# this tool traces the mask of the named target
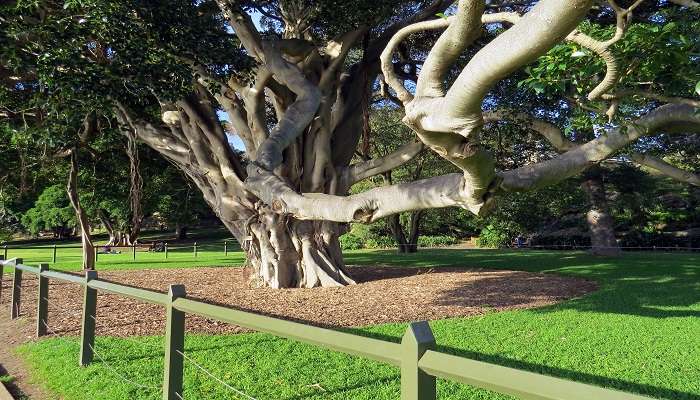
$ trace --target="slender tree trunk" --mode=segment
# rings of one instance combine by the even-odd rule
[[[137,143],[137,138],[136,133],[132,130],[128,130],[126,135],[127,137],[127,153],[130,164],[130,188],[129,197],[131,216],[131,225],[125,233],[125,238],[128,245],[136,245],[143,220],[143,210],[142,206],[143,190],[143,180],[140,171],[140,161]]]
[[[118,233],[115,229],[107,214],[105,210],[101,209],[98,209],[97,212],[98,217],[103,226],[106,230],[108,234],[109,238],[107,245],[112,246],[120,244],[119,242]]]
[[[188,228],[186,225],[182,225],[178,223],[177,225],[176,223],[176,228],[175,232],[177,240],[183,240],[187,239],[187,232]]]
[[[85,270],[95,270],[95,259],[94,257],[95,251],[90,232],[91,231],[87,215],[80,203],[78,192],[78,152],[77,147],[71,151],[70,160],[71,166],[67,188],[67,192],[72,205],[75,210],[81,233],[82,244],[83,250],[82,255],[83,261],[82,265]]]
[[[416,253],[418,250],[418,241],[420,234],[420,221],[423,214],[423,210],[411,212],[410,216],[409,235],[409,248],[411,253]]]
[[[582,187],[588,197],[590,209],[586,215],[591,237],[592,253],[600,255],[615,255],[619,253],[620,249],[615,236],[614,221],[609,211],[605,187],[603,180],[603,169],[595,167],[586,172]]]
[[[396,214],[389,217],[388,220],[389,227],[397,243],[399,253],[407,253],[409,248],[409,244],[402,226],[400,220],[400,214]]]

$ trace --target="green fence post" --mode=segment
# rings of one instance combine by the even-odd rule
[[[168,259],[168,243],[166,242],[164,246],[165,259]]]
[[[410,324],[402,339],[401,346],[403,347],[401,369],[401,400],[436,400],[436,381],[435,377],[431,376],[420,370],[417,364],[426,351],[431,350],[435,348],[435,339],[428,322],[418,322]]]
[[[193,248],[194,254],[194,258],[197,258],[197,242],[194,242]]]
[[[8,246],[6,245],[4,245],[4,253],[3,258],[7,260],[8,258]]]
[[[13,279],[13,285],[11,305],[11,319],[15,319],[19,316],[20,310],[21,296],[21,292],[22,270],[16,268],[16,266],[23,263],[23,259],[15,259],[15,264]]]
[[[135,243],[132,247],[133,259],[134,260],[136,260],[136,247]]]
[[[55,264],[57,260],[57,247],[54,243],[53,248],[53,253],[52,262]]]
[[[98,247],[94,247],[94,260],[96,265],[98,261],[98,256],[99,252],[98,251]]]
[[[39,284],[38,290],[37,313],[37,328],[36,333],[38,338],[39,337],[46,335],[48,323],[48,307],[49,285],[49,279],[40,274],[49,270],[48,264],[44,263],[38,265],[40,273],[38,278]]]
[[[95,338],[97,290],[89,287],[88,284],[91,280],[97,280],[97,272],[93,270],[85,271],[85,283],[82,321],[81,334],[81,347],[79,363],[80,366],[86,366],[93,361],[94,354],[93,350]]]
[[[175,400],[182,399],[183,379],[183,360],[185,327],[185,316],[184,312],[178,310],[173,307],[173,301],[178,298],[185,297],[186,293],[184,285],[170,285],[169,294],[169,301],[166,307],[165,358],[164,363],[163,400]]]
[[[225,241],[224,244],[225,256],[228,256],[228,241]]]
[[[5,259],[3,255],[0,255],[0,302],[2,298],[2,285],[4,269],[4,261]]]

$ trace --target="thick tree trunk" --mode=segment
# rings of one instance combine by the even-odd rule
[[[620,249],[615,236],[614,221],[609,212],[607,198],[603,178],[603,170],[597,167],[595,167],[586,172],[582,187],[589,199],[590,209],[587,214],[587,222],[590,230],[591,238],[592,253],[599,255],[619,255]]]
[[[85,211],[80,203],[79,199],[77,183],[78,177],[78,149],[74,148],[70,156],[71,166],[67,188],[68,196],[72,205],[75,210],[81,233],[82,245],[83,250],[82,255],[83,260],[82,265],[85,270],[95,270],[95,249],[92,240],[90,231],[91,231],[87,215]]]
[[[263,210],[249,220],[246,228],[247,234],[240,232],[239,225],[223,220],[240,242],[247,255],[247,262],[252,285],[276,288],[309,288],[321,286],[327,287],[340,286],[356,283],[348,276],[342,254],[339,239],[343,228],[341,224],[318,221],[301,221]]]

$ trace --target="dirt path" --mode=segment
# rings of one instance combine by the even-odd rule
[[[24,318],[12,321],[8,317],[10,309],[8,301],[4,301],[0,310],[0,376],[9,375],[14,378],[13,382],[7,385],[12,395],[17,399],[51,400],[56,398],[43,390],[37,385],[31,383],[27,368],[25,364],[21,358],[15,354],[15,348],[20,345],[35,340],[34,332],[34,320]],[[9,296],[9,290],[6,294],[3,288],[3,300],[5,300],[5,295]]]
[[[335,288],[275,290],[269,289],[248,289],[244,271],[239,268],[207,268],[103,272],[99,274],[100,279],[166,292],[169,284],[184,284],[190,297],[269,315],[330,327],[354,327],[385,323],[440,319],[475,315],[496,311],[540,307],[583,295],[596,289],[594,282],[562,276],[511,271],[472,269],[428,269],[385,267],[356,267],[351,270],[359,285]],[[18,345],[33,339],[37,281],[31,274],[25,274],[22,296],[24,301],[19,321],[9,321],[9,281],[5,280],[0,310],[0,362],[17,380],[17,385],[34,399],[50,399],[44,394],[29,386],[22,361],[11,351]],[[160,335],[164,328],[164,313],[162,307],[142,303],[112,294],[99,293],[97,334],[115,336]],[[49,292],[49,325],[52,332],[63,335],[79,335],[82,288],[73,284],[51,281]],[[242,328],[198,317],[187,316],[187,332],[218,334],[243,332]]]

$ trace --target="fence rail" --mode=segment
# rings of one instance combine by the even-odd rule
[[[4,264],[14,266],[11,306],[11,318],[18,318],[20,314],[22,277],[24,272],[39,276],[39,293],[37,301],[37,336],[45,336],[48,325],[48,279],[56,279],[84,286],[80,353],[78,363],[83,366],[90,364],[95,356],[100,357],[95,351],[95,340],[97,292],[104,291],[129,297],[148,303],[164,305],[166,315],[164,371],[162,394],[164,400],[183,399],[183,369],[185,360],[191,361],[184,351],[185,314],[193,314],[352,355],[371,359],[399,367],[401,372],[401,400],[436,400],[436,377],[531,400],[595,399],[600,400],[641,400],[649,398],[479,361],[439,352],[428,322],[411,323],[400,343],[391,342],[275,318],[211,304],[187,298],[184,285],[171,285],[167,294],[99,280],[95,271],[86,271],[84,277],[49,270],[47,263],[34,267],[22,264],[22,259],[5,260],[0,256],[0,288]]]
[[[199,253],[205,251],[209,252],[216,251],[220,251],[226,256],[235,249],[240,249],[240,246],[235,239],[231,239],[218,243],[214,243],[198,244],[198,242],[194,242],[190,245],[183,245],[173,246],[163,241],[163,246],[158,248],[153,248],[145,244],[139,245],[94,245],[94,256],[96,263],[101,256],[107,256],[117,254],[126,254],[130,251],[133,261],[137,259],[138,250],[148,250],[149,253],[161,253],[166,260],[169,256],[169,252],[182,250],[186,250],[190,251],[194,258],[198,258]],[[1,252],[0,256],[7,260],[11,251],[34,250],[52,250],[51,259],[52,263],[56,263],[58,259],[59,250],[84,249],[81,245],[69,246],[60,246],[56,245],[46,246],[16,246],[4,244],[0,248]],[[104,253],[105,247],[111,250],[118,249],[126,249],[121,253]]]

